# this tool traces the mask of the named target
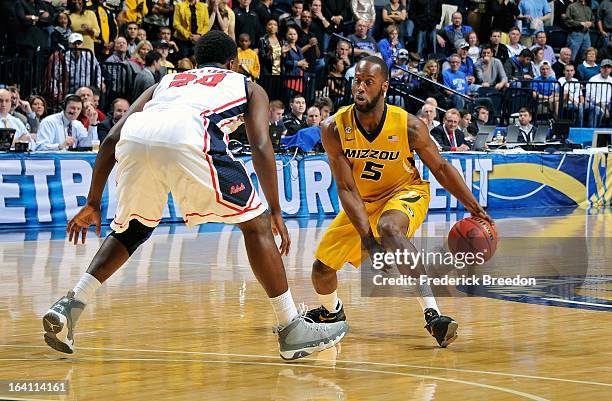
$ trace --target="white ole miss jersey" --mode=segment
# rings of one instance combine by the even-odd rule
[[[146,103],[141,113],[136,113],[129,117],[122,132],[122,138],[135,141],[197,146],[210,153],[225,153],[228,135],[235,126],[237,121],[246,111],[247,97],[247,81],[244,75],[228,70],[210,66],[164,76],[156,88],[150,101]],[[152,128],[148,134],[143,130],[131,130],[127,127],[132,124],[137,124],[141,127],[148,126]]]

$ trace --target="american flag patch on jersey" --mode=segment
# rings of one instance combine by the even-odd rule
[[[396,135],[392,135],[388,136],[389,143],[390,142],[395,142],[399,141],[399,137]]]

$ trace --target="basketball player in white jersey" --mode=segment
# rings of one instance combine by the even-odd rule
[[[74,328],[85,305],[91,301],[97,288],[125,263],[138,246],[147,240],[160,220],[167,201],[167,193],[171,192],[189,227],[206,222],[220,222],[236,224],[243,231],[247,253],[254,273],[269,297],[278,321],[277,331],[281,358],[296,359],[333,346],[346,334],[348,327],[344,321],[329,325],[312,323],[298,313],[289,289],[281,256],[288,253],[290,241],[279,207],[275,159],[268,133],[268,97],[263,89],[240,74],[231,71],[237,55],[236,45],[230,37],[218,31],[211,31],[197,42],[195,53],[199,68],[181,73],[166,75],[159,84],[145,91],[124,116],[112,129],[100,147],[86,204],[68,224],[69,241],[85,240],[89,226],[94,223],[100,236],[100,205],[105,183],[117,160],[117,211],[111,226],[113,232],[106,238],[81,279],[72,290],[53,305],[43,318],[46,343],[57,351],[74,353]],[[242,114],[253,155],[253,163],[268,204],[269,214],[265,209],[241,161],[235,159],[227,148],[229,128]],[[281,235],[281,245],[277,249],[272,232]]]

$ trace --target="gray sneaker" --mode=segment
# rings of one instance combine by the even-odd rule
[[[315,352],[318,352],[332,347],[340,341],[348,331],[349,327],[346,321],[342,321],[333,323],[315,323],[304,316],[299,315],[283,328],[277,327],[274,332],[278,334],[278,338],[281,358],[285,360],[292,360],[305,357]]]
[[[69,291],[67,296],[63,297],[54,303],[46,314],[42,317],[43,327],[45,331],[44,337],[47,344],[52,348],[58,351],[70,354],[74,353],[74,341],[73,330],[85,306],[85,304],[75,299],[73,291]]]

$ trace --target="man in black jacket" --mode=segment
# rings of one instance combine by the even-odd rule
[[[16,40],[19,56],[31,60],[38,48],[43,50],[48,48],[49,36],[47,28],[52,23],[54,15],[54,11],[52,7],[42,0],[17,0],[15,9],[17,18],[16,33]]]
[[[104,121],[99,124],[97,132],[99,141],[102,142],[107,135],[110,130],[121,118],[128,110],[130,106],[129,102],[127,100],[120,98],[116,98],[111,105],[112,109],[111,111]]]
[[[441,0],[414,0],[410,2],[408,14],[415,24],[415,35],[417,38],[417,52],[424,56],[424,49],[428,49],[434,53],[437,51],[436,40],[436,26],[440,21],[442,13],[442,5]]]
[[[251,39],[252,47],[255,48],[258,46],[259,40],[263,34],[264,30],[260,23],[259,17],[254,10],[250,7],[251,3],[251,0],[240,0],[238,7],[234,9],[235,17],[235,37],[238,38],[243,33],[247,33]]]
[[[464,136],[462,132],[458,127],[459,126],[460,114],[458,110],[453,108],[448,110],[445,114],[443,124],[436,127],[431,131],[431,135],[442,149],[442,151],[465,151],[470,149],[468,145],[466,144]]]

